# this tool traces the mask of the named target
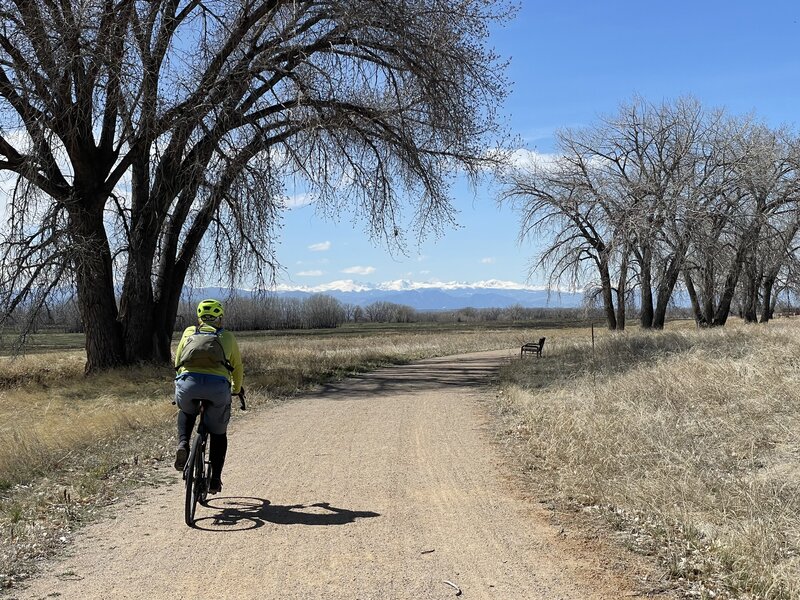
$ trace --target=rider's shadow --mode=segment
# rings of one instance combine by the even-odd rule
[[[211,531],[248,530],[260,527],[267,523],[283,525],[342,525],[354,522],[358,519],[376,517],[381,514],[370,511],[353,511],[332,506],[326,502],[310,504],[282,505],[273,505],[267,500],[259,498],[213,498],[206,503],[206,507],[213,510],[214,514],[196,519],[194,527]]]

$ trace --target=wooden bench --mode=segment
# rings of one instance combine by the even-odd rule
[[[537,357],[541,357],[544,344],[546,337],[541,337],[538,342],[531,342],[523,344],[520,351],[520,358],[526,354],[533,354],[537,356]]]

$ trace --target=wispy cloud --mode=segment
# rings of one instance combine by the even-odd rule
[[[285,207],[289,209],[298,208],[311,204],[315,201],[315,197],[306,193],[296,194],[297,195],[287,196],[282,198]]]
[[[486,257],[481,259],[481,264],[494,264],[496,261],[494,257]]]
[[[297,276],[306,277],[316,277],[320,276],[324,274],[324,272],[320,270],[311,270],[307,271],[302,271],[297,273]]]
[[[315,252],[322,252],[330,250],[331,246],[331,241],[326,241],[324,242],[316,243],[309,246],[308,247],[309,250]]]
[[[342,270],[341,273],[360,275],[369,275],[375,272],[376,270],[375,268],[370,266],[366,267],[362,266],[354,266]]]
[[[508,161],[510,165],[515,168],[526,168],[535,167],[546,170],[552,169],[560,155],[549,153],[541,153],[534,150],[521,149],[517,149],[510,154]]]

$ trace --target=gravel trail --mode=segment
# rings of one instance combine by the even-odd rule
[[[632,576],[619,575],[620,566],[592,539],[566,539],[544,508],[515,488],[509,469],[491,439],[485,409],[497,367],[514,355],[510,350],[438,358],[382,370],[327,386],[278,407],[242,418],[235,412],[222,493],[206,508],[198,507],[197,530],[183,524],[181,481],[141,493],[136,502],[115,512],[116,516],[83,529],[67,557],[53,562],[28,587],[11,593],[16,598],[103,599],[443,599],[457,597],[468,599],[609,600],[636,596]]]

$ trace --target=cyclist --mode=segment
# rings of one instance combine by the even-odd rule
[[[242,395],[243,366],[236,339],[232,333],[223,329],[222,319],[224,312],[223,305],[215,299],[207,299],[200,302],[197,307],[198,325],[186,328],[178,345],[175,356],[175,367],[177,374],[175,381],[175,401],[179,409],[177,420],[178,443],[174,465],[177,470],[182,471],[188,459],[189,442],[200,407],[200,400],[207,400],[204,422],[210,436],[209,458],[212,471],[209,493],[216,494],[222,490],[221,476],[227,450],[227,426],[230,419],[232,395]]]

